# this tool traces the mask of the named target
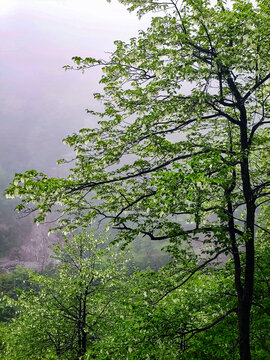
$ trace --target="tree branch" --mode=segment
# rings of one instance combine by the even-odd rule
[[[207,330],[213,327],[219,323],[223,320],[229,315],[232,313],[237,313],[237,308],[232,308],[234,309],[231,309],[221,316],[214,321],[214,322],[207,325],[201,328],[197,328],[189,330],[183,333],[182,335],[186,335],[191,334],[191,335],[188,340],[192,338],[195,335],[199,333]]]
[[[167,166],[171,164],[176,161],[185,159],[190,158],[190,157],[208,153],[212,151],[210,150],[206,150],[204,151],[200,151],[196,153],[183,155],[178,156],[159,165],[155,167],[149,169],[143,170],[137,173],[133,174],[129,174],[118,178],[114,178],[109,180],[105,180],[96,182],[92,182],[84,184],[82,184],[66,192],[66,194],[69,194],[89,188],[93,188],[100,185],[108,184],[126,180],[138,177],[147,174],[154,172]]]
[[[182,286],[198,271],[214,260],[217,259],[218,256],[225,252],[230,250],[230,248],[226,248],[216,253],[215,256],[207,260],[203,263],[197,267],[190,273],[188,277],[179,284],[172,288],[168,290],[157,300],[152,304],[155,305],[161,301],[168,295],[172,292],[176,290]]]
[[[259,87],[264,83],[270,78],[270,74],[269,72],[266,76],[259,81],[244,95],[243,100],[246,101],[251,94]]]

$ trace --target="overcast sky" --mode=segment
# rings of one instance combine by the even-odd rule
[[[43,167],[54,167],[57,159],[63,156],[65,149],[61,142],[62,138],[84,126],[92,126],[90,117],[85,113],[85,109],[91,107],[93,103],[91,94],[100,89],[98,82],[101,73],[98,69],[90,70],[83,75],[76,71],[63,71],[62,66],[71,63],[71,56],[90,56],[99,58],[108,56],[104,52],[114,50],[113,41],[117,39],[127,40],[131,37],[136,35],[138,30],[147,26],[147,20],[138,20],[135,14],[129,14],[124,6],[115,1],[108,3],[104,0],[0,0],[0,74],[1,78],[0,95],[0,149],[1,153],[0,165],[4,170],[8,168],[13,170],[24,171],[30,167],[44,171]],[[9,174],[9,180],[14,174]]]

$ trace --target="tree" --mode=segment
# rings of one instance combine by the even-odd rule
[[[29,292],[24,291],[16,304],[18,314],[10,324],[3,342],[6,344],[4,348],[5,359],[83,359],[87,349],[95,348],[95,344],[102,341],[111,329],[104,330],[113,319],[114,312],[113,307],[116,291],[120,291],[122,281],[124,277],[123,272],[120,268],[120,255],[102,248],[102,241],[94,239],[92,235],[79,234],[70,239],[66,243],[57,245],[54,249],[55,257],[60,262],[54,277],[37,274],[32,272],[30,282],[37,287]]]
[[[238,343],[237,334],[237,315],[235,311],[231,311],[236,304],[233,286],[233,260],[228,261],[225,266],[221,264],[209,269],[202,268],[196,272],[186,281],[195,264],[190,261],[185,263],[170,263],[158,271],[145,271],[134,274],[126,283],[125,292],[118,297],[116,314],[111,314],[114,320],[114,324],[111,328],[111,338],[106,338],[99,347],[101,351],[96,353],[98,358],[110,359],[143,359],[147,358],[178,359],[205,359],[213,358],[217,360],[230,359],[239,359],[237,352]],[[269,263],[268,241],[257,241],[256,284],[253,301],[253,307],[251,321],[252,328],[251,347],[254,358],[262,360],[268,358],[270,349],[268,330],[269,324]]]
[[[138,235],[148,236],[152,241],[169,240],[168,250],[178,259],[189,257],[195,245],[201,249],[196,252],[201,267],[207,266],[223,254],[232,257],[234,264],[234,281],[236,297],[235,311],[238,317],[239,351],[241,360],[251,360],[250,341],[250,318],[254,288],[255,254],[254,246],[256,229],[268,232],[258,216],[260,207],[269,201],[269,173],[265,159],[269,156],[269,67],[270,61],[269,40],[269,5],[267,0],[233,0],[227,5],[221,0],[213,4],[208,0],[168,0],[147,1],[118,0],[140,15],[151,12],[157,13],[147,31],[142,31],[128,43],[115,41],[116,49],[108,60],[73,57],[79,71],[101,65],[104,72],[101,82],[104,86],[104,94],[95,94],[96,100],[102,100],[105,108],[102,113],[90,109],[88,113],[101,118],[98,129],[83,129],[64,140],[76,151],[75,165],[67,179],[54,179],[33,170],[17,174],[5,195],[23,197],[17,211],[38,211],[36,222],[42,222],[55,205],[61,205],[62,216],[57,227],[69,232],[80,226],[86,227],[96,219],[109,219],[111,227],[118,230],[116,241],[130,242]],[[29,209],[32,202],[37,205]]]

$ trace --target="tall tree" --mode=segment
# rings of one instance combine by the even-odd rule
[[[64,140],[67,144],[75,149],[77,155],[74,168],[66,179],[53,179],[33,170],[15,176],[14,181],[6,192],[7,196],[19,196],[23,198],[17,209],[21,211],[38,211],[36,222],[43,221],[54,205],[62,205],[62,218],[58,221],[59,228],[70,231],[80,226],[86,227],[97,218],[110,220],[110,226],[119,230],[116,239],[129,242],[139,235],[144,235],[155,241],[167,239],[169,243],[168,249],[176,257],[189,257],[192,247],[201,246],[196,257],[201,258],[200,269],[224,254],[231,256],[234,262],[234,281],[237,301],[235,310],[238,318],[240,360],[251,360],[250,343],[250,318],[254,286],[255,254],[254,246],[256,227],[266,230],[256,214],[261,205],[269,201],[269,174],[265,160],[269,152],[269,67],[270,63],[269,34],[270,23],[268,0],[232,0],[228,5],[220,0],[214,4],[207,0],[146,0],[142,1],[118,0],[140,15],[156,12],[148,29],[126,43],[116,40],[116,49],[108,60],[75,57],[76,69],[83,70],[100,65],[104,72],[101,82],[104,86],[104,94],[95,94],[95,99],[104,101],[104,112],[88,111],[91,115],[101,117],[98,129],[83,129]],[[37,204],[33,209],[27,206],[33,202]]]

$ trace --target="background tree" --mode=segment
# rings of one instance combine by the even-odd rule
[[[178,259],[189,257],[194,246],[201,247],[196,253],[202,268],[223,254],[231,256],[234,263],[234,280],[237,308],[240,359],[245,360],[251,359],[250,344],[250,318],[254,288],[255,254],[255,232],[257,228],[266,230],[257,216],[256,209],[269,201],[269,174],[265,160],[269,152],[269,71],[270,57],[268,33],[270,19],[268,1],[258,0],[253,4],[247,0],[234,0],[227,6],[221,0],[212,5],[209,0],[157,1],[119,0],[141,15],[150,12],[157,12],[147,31],[140,31],[138,38],[132,38],[129,43],[115,41],[116,49],[108,61],[74,57],[77,69],[84,70],[99,65],[103,67],[104,94],[95,94],[95,98],[104,102],[105,110],[101,113],[89,109],[90,114],[101,117],[98,129],[83,129],[64,140],[77,152],[75,165],[67,179],[54,179],[32,170],[15,176],[14,181],[6,192],[7,197],[18,196],[23,198],[17,209],[21,211],[39,210],[35,221],[43,221],[54,205],[62,205],[62,219],[57,223],[68,232],[80,226],[86,227],[97,218],[110,220],[110,226],[120,231],[115,240],[129,242],[139,235],[144,235],[155,241],[167,239],[171,244],[166,248]],[[33,209],[27,207],[31,202],[38,204]]]
[[[123,274],[120,269],[119,256],[112,252],[108,253],[107,249],[101,249],[101,242],[93,239],[93,235],[76,235],[64,244],[57,245],[54,250],[55,256],[60,262],[54,277],[32,273],[30,281],[38,288],[29,292],[23,292],[17,303],[18,315],[8,327],[8,332],[4,338],[5,347],[4,352],[5,359],[82,359],[88,348],[95,347],[95,343],[99,342],[111,330],[109,325],[113,318],[113,306],[116,290],[120,291]],[[108,321],[107,313],[110,313],[110,320]]]

